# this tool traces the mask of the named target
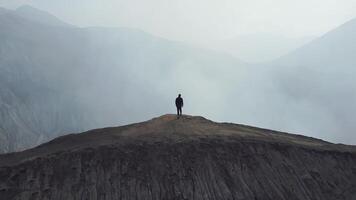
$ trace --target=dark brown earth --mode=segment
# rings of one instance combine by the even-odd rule
[[[200,117],[185,116],[179,120],[173,115],[166,115],[146,122],[125,126],[93,130],[83,133],[64,136],[30,150],[17,153],[0,155],[0,200],[12,200],[47,199],[56,200],[75,200],[158,199],[197,199],[281,200],[356,200],[356,146],[338,145],[312,138],[241,125],[224,123],[216,123]]]

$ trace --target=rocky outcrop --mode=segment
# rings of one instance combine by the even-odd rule
[[[27,151],[0,156],[0,199],[8,200],[47,199],[55,200],[98,199],[211,199],[292,200],[334,200],[338,199],[351,200],[356,198],[356,148],[352,146],[338,145],[311,138],[234,124],[216,123],[203,118],[186,116],[177,120],[174,115],[168,115],[145,122],[121,127],[94,130],[80,134],[74,134],[58,138],[48,143]]]

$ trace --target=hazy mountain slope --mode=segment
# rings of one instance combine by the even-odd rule
[[[354,33],[355,33],[356,29],[356,19],[353,19],[334,29],[330,31],[321,37],[306,45],[294,51],[282,58],[276,62],[292,62],[291,65],[294,65],[306,63],[318,66],[323,65],[332,66],[336,65],[340,65],[340,67],[347,67],[351,65],[356,63],[355,59],[353,59],[352,52],[355,50],[356,46],[354,42],[356,37]],[[337,69],[334,66],[333,69]]]
[[[1,108],[0,113],[1,127],[0,131],[1,139],[0,147],[2,152],[6,152],[10,151],[19,150],[36,145],[67,132],[79,131],[83,130],[84,116],[81,116],[85,113],[80,112],[80,106],[75,104],[75,100],[70,99],[62,96],[56,92],[22,77],[17,77],[19,78],[16,83],[12,82],[0,81],[2,87],[0,93]],[[15,78],[7,73],[3,73],[0,76],[5,75],[10,79]]]
[[[11,105],[2,102],[0,110],[7,122],[1,125],[0,132],[1,137],[6,139],[1,141],[1,151],[14,151],[32,146],[64,133],[81,131],[86,129],[130,122],[158,113],[161,113],[172,108],[171,102],[177,90],[185,90],[186,94],[193,93],[198,93],[192,86],[205,81],[207,84],[198,89],[202,91],[210,90],[219,94],[220,85],[225,85],[235,77],[230,73],[240,71],[239,66],[245,65],[231,57],[213,52],[158,38],[138,30],[119,28],[78,28],[71,26],[64,26],[53,17],[49,17],[41,11],[34,15],[29,15],[38,10],[25,7],[15,11],[9,11],[0,16],[0,60],[1,80],[4,92],[0,94],[2,99],[10,98]],[[222,84],[217,81],[223,78],[228,82]],[[191,103],[200,101],[198,95],[195,100],[191,99]],[[18,117],[9,117],[9,113],[13,115]]]
[[[5,14],[3,13],[9,12],[9,10],[4,8],[0,7],[0,14]]]
[[[348,200],[356,198],[356,150],[354,146],[335,145],[321,140],[235,124],[217,123],[198,117],[185,116],[177,120],[175,115],[166,115],[149,121],[121,127],[99,129],[80,134],[64,136],[33,149],[18,153],[0,155],[0,199],[67,199],[189,199],[244,199],[248,200],[265,199],[278,200],[282,199],[309,200],[315,199],[332,200]]]
[[[356,139],[356,135],[352,134],[356,128],[354,121],[356,120],[356,94],[353,92],[356,88],[355,75],[356,77],[356,60],[354,54],[356,50],[356,20],[351,20],[321,37],[274,62],[269,65],[271,77],[276,87],[276,91],[284,95],[280,97],[292,103],[283,105],[280,109],[301,110],[307,110],[304,114],[304,119],[300,119],[295,123],[307,125],[310,119],[320,119],[320,125],[310,124],[309,132],[322,131],[330,135],[334,135],[329,139],[344,137],[346,142],[355,143]],[[324,130],[316,127],[324,125]],[[292,111],[289,115],[293,115]]]
[[[44,11],[34,8],[30,6],[21,6],[15,10],[15,14],[24,18],[35,22],[40,23],[47,25],[54,26],[59,26],[67,27],[72,26],[60,20],[56,17]]]
[[[84,113],[75,112],[81,107],[71,95],[63,96],[64,92],[59,87],[55,87],[57,80],[51,78],[60,75],[53,64],[49,65],[46,61],[52,62],[55,57],[59,60],[64,59],[55,56],[50,50],[59,46],[47,42],[55,38],[55,34],[47,33],[44,26],[26,21],[19,17],[11,13],[8,15],[0,17],[0,72],[1,70],[0,80],[2,87],[2,92],[0,93],[1,105],[0,111],[2,120],[0,134],[5,138],[1,142],[1,151],[12,151],[30,147],[69,131],[70,132],[84,130],[81,118]],[[74,118],[78,120],[71,120]]]

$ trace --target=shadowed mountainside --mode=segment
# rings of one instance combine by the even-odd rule
[[[338,145],[312,138],[235,124],[213,122],[201,117],[186,116],[177,120],[175,115],[165,115],[148,121],[125,126],[93,130],[83,133],[63,136],[35,148],[23,152],[0,155],[0,199],[67,199],[174,199],[267,199],[276,200],[281,199],[310,200],[319,199],[328,200],[343,199],[348,200],[356,198],[356,150],[355,146]]]

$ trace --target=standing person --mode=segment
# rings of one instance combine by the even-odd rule
[[[175,102],[177,109],[177,117],[180,118],[178,117],[182,115],[183,100],[183,97],[182,99],[181,94],[179,94],[175,101]]]

